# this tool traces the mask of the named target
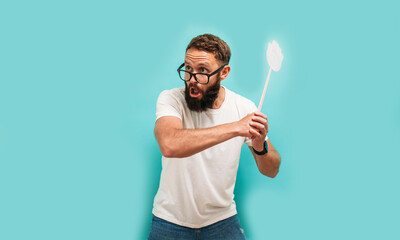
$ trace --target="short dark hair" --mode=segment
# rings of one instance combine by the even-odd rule
[[[216,36],[211,34],[203,34],[193,38],[189,44],[186,49],[186,53],[190,48],[196,48],[194,49],[202,50],[208,52],[213,53],[216,59],[220,61],[223,64],[229,64],[229,61],[231,56],[231,52],[229,46],[223,40]]]

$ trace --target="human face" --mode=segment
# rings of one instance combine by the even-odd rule
[[[216,60],[213,53],[211,53],[193,48],[187,50],[185,58],[185,70],[194,73],[205,73],[209,74],[219,68],[221,64]],[[210,77],[210,82],[206,85],[199,84],[193,77],[189,81],[184,84],[186,84],[186,88],[188,92],[188,96],[195,99],[200,100],[204,98],[206,93],[211,87],[215,87],[217,82],[221,80],[217,77],[221,74],[217,74]]]

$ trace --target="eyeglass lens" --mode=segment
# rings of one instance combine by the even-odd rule
[[[179,70],[180,76],[180,78],[185,81],[189,81],[191,79],[191,75],[196,78],[198,82],[203,83],[207,83],[208,81],[208,75],[202,74],[201,73],[195,74],[195,75],[185,71],[181,70],[180,72]]]

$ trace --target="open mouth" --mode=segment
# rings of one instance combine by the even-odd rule
[[[196,98],[200,96],[201,94],[201,93],[197,88],[191,87],[190,88],[190,96]]]

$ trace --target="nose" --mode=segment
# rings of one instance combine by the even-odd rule
[[[197,86],[198,82],[196,80],[194,75],[192,75],[189,81],[189,83],[196,84]]]

